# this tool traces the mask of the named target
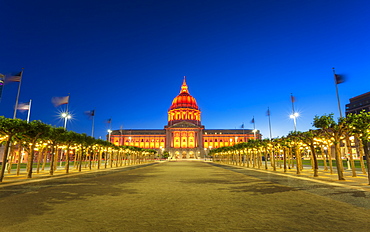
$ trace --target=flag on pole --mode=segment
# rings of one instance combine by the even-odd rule
[[[69,96],[64,96],[66,97],[53,97],[52,99],[52,103],[53,103],[55,107],[65,104],[68,104],[69,102]]]
[[[106,123],[110,124],[112,121],[112,119],[110,118],[106,120]]]
[[[22,71],[14,75],[10,75],[9,77],[6,77],[5,81],[8,82],[20,82],[22,78]]]
[[[5,75],[4,75],[0,73],[0,85],[1,87],[4,83]]]
[[[253,124],[255,123],[255,121],[254,117],[253,117],[250,123]]]
[[[85,111],[85,114],[90,117],[94,117],[95,115],[95,110],[91,110],[89,111]]]
[[[345,77],[343,75],[335,74],[334,73],[335,79],[336,84],[340,84],[344,82],[345,82]]]
[[[240,127],[240,128],[244,129],[244,122]]]
[[[270,116],[270,111],[269,108],[266,112],[266,116]]]
[[[25,111],[30,109],[30,103],[28,102],[29,103],[24,103],[18,104],[17,109],[17,110],[21,111]]]
[[[3,87],[4,83],[5,75],[4,75],[0,73],[0,100],[1,102]]]
[[[291,101],[293,104],[296,100],[296,99],[292,94],[291,96]]]

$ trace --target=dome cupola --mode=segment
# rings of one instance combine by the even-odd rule
[[[181,121],[187,121],[197,125],[200,125],[200,111],[196,101],[194,97],[193,97],[189,94],[188,87],[186,83],[186,78],[184,75],[184,78],[179,95],[175,97],[173,101],[168,112],[168,121],[169,125],[172,125]]]
[[[183,83],[181,87],[180,94],[176,97],[174,99],[170,108],[170,110],[174,109],[183,108],[189,108],[199,110],[198,106],[194,97],[193,97],[189,94],[188,87],[186,83],[186,77],[184,77]]]

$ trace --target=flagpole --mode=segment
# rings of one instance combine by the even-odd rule
[[[270,138],[270,142],[272,139],[272,133],[271,126],[270,115],[270,111],[268,106],[268,114],[269,124]]]
[[[68,101],[66,105],[66,113],[65,111],[66,115],[64,119],[64,128],[66,131],[67,127],[67,121],[70,115],[69,116],[68,106],[69,108],[70,97],[70,93],[68,93]]]
[[[94,137],[94,125],[95,113],[95,109],[93,110],[92,123],[92,130],[91,137]]]
[[[29,104],[28,112],[27,119],[27,123],[29,123],[30,117],[31,107],[32,99],[30,99]]]
[[[338,105],[339,115],[340,113],[340,118],[342,118],[342,113],[340,105],[340,100],[339,95],[338,86],[335,70],[334,66],[332,69],[333,69],[334,80],[336,88],[336,93]]]
[[[291,118],[293,118],[294,126],[294,131],[296,131],[296,118],[297,116],[294,109],[294,100],[295,102],[293,94],[291,93],[292,110],[292,113]]]
[[[1,84],[0,89],[0,102],[1,104],[2,95],[2,91],[3,93],[4,87],[5,75],[4,75],[0,73],[0,86]]]
[[[18,108],[18,104],[20,93],[22,79],[23,73],[23,67],[21,73],[20,77],[20,81],[19,82],[17,95],[16,100],[15,106],[14,110],[13,119],[16,119],[17,110]]]
[[[255,122],[254,115],[253,117],[252,121],[253,119],[254,131],[253,129],[254,135],[254,140],[256,140],[256,135]]]
[[[246,141],[244,127],[244,121],[242,125],[243,125],[243,140]]]

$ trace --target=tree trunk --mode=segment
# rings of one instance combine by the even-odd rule
[[[328,149],[327,149],[329,160],[330,173],[333,174],[333,170],[332,157],[332,150],[330,145],[328,145]]]
[[[12,137],[14,136],[12,135],[10,135],[7,140],[5,145],[3,157],[1,169],[0,176],[0,182],[2,182],[4,177],[5,169],[6,166],[8,153]]]
[[[268,168],[267,160],[267,156],[268,152],[267,153],[267,149],[265,146],[264,150],[265,164],[265,170],[269,169]]]
[[[41,170],[44,171],[45,170],[45,166],[47,162],[48,154],[49,149],[47,147],[46,154],[44,156],[42,168]]]
[[[327,165],[326,159],[327,161],[327,159],[324,148],[322,147],[324,146],[320,146],[320,148],[323,160],[324,167],[324,171],[327,171],[328,170]]]
[[[272,148],[271,157],[271,164],[273,168],[273,171],[276,171],[275,156],[275,150],[276,149]]]
[[[98,159],[97,169],[100,169],[102,156],[102,150],[99,150]]]
[[[55,151],[55,147],[53,144],[52,147],[50,157],[50,165],[49,174],[52,175],[54,174],[54,168],[55,156],[54,158],[55,154],[54,155]]]
[[[361,141],[363,142],[364,151],[366,159],[367,166],[368,178],[368,183],[370,186],[370,157],[368,143],[370,141],[365,140]]]
[[[89,160],[89,170],[93,169],[92,168],[92,160],[93,152],[90,151],[91,149],[88,150]]]
[[[78,171],[81,172],[82,168],[82,166],[83,156],[85,152],[84,151],[86,150],[82,149],[81,150],[79,155],[78,164]]]
[[[56,145],[56,154],[54,154],[54,162],[53,166],[54,172],[57,170],[59,155],[59,153],[62,153],[62,149],[59,149]]]
[[[286,149],[287,148],[283,147],[283,162],[284,166],[283,164],[284,169],[284,173],[288,172],[287,171],[287,161],[286,163],[287,159],[286,153]]]
[[[19,176],[20,172],[21,163],[22,159],[22,155],[23,147],[20,148],[22,148],[20,152],[18,153],[17,168],[16,175]]]
[[[9,154],[10,152],[10,157],[8,159],[8,174],[12,173],[11,172],[13,162],[15,158],[14,151],[14,145],[12,145],[10,146],[10,150]]]
[[[361,140],[358,140],[358,146],[355,147],[357,148],[359,155],[360,153],[360,161],[361,169],[363,174],[366,174],[366,170],[365,168],[364,161],[363,157],[365,156],[364,151],[364,149],[363,144]]]
[[[67,175],[69,172],[69,168],[70,154],[69,155],[70,150],[70,146],[68,144],[66,152],[66,161],[65,168]]]
[[[36,141],[33,141],[32,144],[30,153],[29,162],[29,168],[27,176],[27,178],[32,178],[33,164],[34,154],[34,150]]]
[[[356,173],[356,169],[353,157],[351,145],[350,141],[347,135],[345,141],[346,141],[346,145],[347,149],[349,155],[350,163],[352,171],[352,177],[356,177],[357,176]]]
[[[316,152],[315,148],[313,144],[310,145],[312,158],[313,162],[313,167],[312,165],[314,172],[314,177],[318,177],[318,163],[317,159]]]
[[[335,142],[334,146],[335,150],[335,154],[337,166],[338,179],[341,180],[346,180],[344,179],[343,170],[342,172],[343,168],[343,165],[341,157],[340,146],[340,142]]]
[[[296,174],[301,174],[301,169],[300,165],[301,159],[300,153],[298,147],[295,145],[293,149],[294,149],[294,151],[296,159]]]
[[[45,147],[43,147],[39,153],[37,159],[37,168],[36,173],[38,174],[40,170],[40,165],[42,158],[44,154]]]

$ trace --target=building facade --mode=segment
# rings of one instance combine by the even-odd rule
[[[246,142],[250,139],[261,139],[261,135],[258,130],[253,132],[251,129],[206,129],[201,123],[201,112],[194,97],[190,95],[185,77],[184,78],[179,95],[174,98],[168,112],[168,122],[164,129],[147,130],[143,129],[134,129],[130,130],[126,129],[116,130],[112,131],[109,141],[116,145],[134,146],[151,149],[157,149],[160,155],[165,151],[169,152],[170,157],[180,159],[198,159],[206,156],[210,149],[234,145],[238,143]]]
[[[346,104],[346,109],[345,111],[346,115],[350,114],[350,113],[354,114],[358,114],[359,113],[363,110],[367,111],[365,112],[370,112],[370,92],[366,92],[368,93],[365,93],[355,97],[349,99],[350,103],[348,104]]]

